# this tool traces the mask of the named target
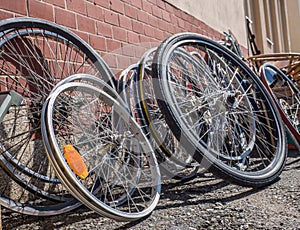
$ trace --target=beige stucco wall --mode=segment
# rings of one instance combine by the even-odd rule
[[[208,25],[220,32],[226,31],[230,28],[241,44],[246,47],[247,42],[246,37],[246,31],[244,15],[244,6],[242,0],[225,0],[227,1],[219,0],[165,0],[175,6],[206,23]]]
[[[287,5],[288,17],[289,31],[290,35],[290,39],[291,51],[294,52],[300,52],[300,31],[299,27],[300,17],[300,0],[290,0],[286,1]]]

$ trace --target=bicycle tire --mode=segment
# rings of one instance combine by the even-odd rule
[[[108,84],[99,78],[96,77],[91,75],[85,74],[76,74],[68,77],[60,81],[54,88],[50,94],[54,92],[58,88],[63,85],[67,83],[74,82],[78,82],[87,84],[95,87],[107,93],[112,97],[116,99],[124,108],[128,108],[128,104],[127,103],[123,101],[122,97],[117,93],[117,91]],[[46,144],[46,149],[51,152],[50,143],[48,143],[48,132],[45,124],[42,124],[42,131],[44,136],[43,139]],[[120,205],[127,201],[127,197],[125,194],[122,196],[118,197],[118,199],[114,199],[112,202],[116,205]],[[132,187],[127,189],[127,194],[133,194],[135,188],[133,185]],[[139,173],[137,171],[136,175],[137,176],[131,180],[135,181],[138,181],[139,177]],[[46,102],[42,114],[43,118],[45,115],[45,111],[48,102]],[[55,163],[55,160],[52,159],[52,163],[56,164]],[[138,182],[133,182],[132,185]],[[47,154],[51,156],[54,154]]]
[[[163,115],[157,105],[157,101],[153,89],[151,71],[152,56],[157,48],[155,48],[147,51],[140,60],[137,72],[137,79],[135,85],[136,97],[135,95],[136,105],[138,108],[139,114],[142,128],[149,138],[150,141],[155,148],[157,157],[161,171],[164,173],[166,178],[173,178],[179,180],[189,180],[195,178],[200,168],[196,162],[192,158],[185,150],[177,140],[165,123]]]
[[[115,88],[115,81],[112,73],[102,59],[89,45],[76,35],[59,25],[41,19],[31,18],[14,18],[1,21],[0,26],[1,38],[0,47],[1,53],[0,57],[1,65],[0,90],[7,93],[15,92],[22,98],[22,105],[6,107],[8,111],[1,122],[2,127],[0,140],[3,158],[1,166],[6,173],[11,176],[14,181],[7,178],[7,183],[13,183],[13,187],[18,187],[20,196],[8,193],[8,184],[1,186],[0,201],[3,206],[19,212],[31,215],[57,215],[66,211],[66,207],[70,210],[79,206],[78,201],[72,208],[67,201],[63,209],[64,203],[56,204],[59,200],[63,201],[63,192],[60,196],[60,190],[66,192],[64,188],[56,191],[50,185],[61,186],[50,166],[44,150],[40,131],[40,115],[43,103],[57,82],[72,74],[81,72],[93,74],[102,79]],[[57,200],[56,203],[48,203],[48,199]],[[69,194],[67,198],[74,200]],[[51,184],[44,188],[45,183]],[[31,197],[31,200],[26,200],[26,197]],[[41,200],[45,199],[44,205]],[[40,146],[39,148],[33,146]]]
[[[277,107],[284,122],[293,135],[294,135],[298,142],[300,141],[300,113],[299,109],[300,103],[300,91],[292,80],[277,67],[269,63],[264,63],[260,68],[260,75],[263,83],[269,92],[271,96],[275,102]]]
[[[233,53],[219,44],[206,37],[192,33],[181,33],[168,38],[160,45],[155,54],[152,66],[154,90],[161,110],[165,116],[168,125],[176,137],[200,164],[207,168],[217,176],[234,183],[245,186],[258,187],[265,186],[277,180],[284,167],[286,156],[286,139],[282,122],[276,107],[263,84],[255,74]],[[189,68],[186,80],[176,74],[176,59],[175,50],[183,49],[189,52],[197,51],[208,64],[199,63]],[[218,59],[210,59],[209,51],[219,55]]]
[[[131,97],[133,89],[132,84],[133,79],[134,81],[134,76],[137,72],[136,71],[138,67],[138,64],[133,64],[131,65],[121,72],[118,83],[118,91],[121,97],[124,101],[129,109],[131,114],[133,114],[135,109],[134,110],[134,105],[133,98]]]
[[[121,221],[132,221],[150,214],[158,202],[160,190],[160,176],[156,160],[150,145],[137,124],[126,108],[122,106],[123,101],[114,98],[102,90],[93,86],[78,82],[62,84],[50,95],[45,114],[42,118],[48,134],[44,139],[49,139],[50,151],[47,151],[59,178],[75,197],[88,207],[101,215]],[[63,155],[63,146],[71,143],[80,154],[89,169],[87,178],[80,179],[75,172],[66,161]],[[125,194],[128,202],[114,203],[115,199]],[[134,192],[128,192],[128,187],[131,191],[134,184]],[[134,162],[126,161],[127,157]],[[112,120],[117,116],[116,123]],[[136,175],[137,171],[139,174],[138,181]],[[117,185],[113,178],[117,178]],[[100,189],[94,193],[95,188]]]

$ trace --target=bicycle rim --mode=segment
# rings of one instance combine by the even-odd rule
[[[78,207],[78,203],[70,208],[68,200],[73,199],[59,182],[46,157],[40,129],[40,118],[43,104],[53,87],[61,80],[75,73],[90,73],[104,80],[114,87],[114,82],[110,71],[99,55],[77,36],[60,26],[40,19],[28,18],[17,18],[0,21],[0,47],[1,51],[0,60],[0,87],[2,94],[7,98],[11,97],[1,121],[0,143],[3,157],[1,166],[11,177],[14,181],[7,178],[7,184],[1,186],[2,205],[11,209],[28,214],[37,215],[53,215],[65,212],[64,205],[69,206],[68,210]],[[60,203],[59,209],[55,203]],[[13,190],[19,192],[9,193]],[[54,201],[49,203],[48,199]]]
[[[299,90],[293,81],[278,68],[273,65],[269,63],[265,63],[267,64],[262,65],[260,69],[260,75],[263,83],[270,93],[275,102],[283,120],[286,125],[292,133],[296,138],[299,143],[300,139],[300,94]]]
[[[140,62],[137,75],[138,77],[135,84],[136,98],[136,104],[141,111],[140,113],[140,120],[144,131],[149,137],[150,142],[155,146],[157,159],[158,159],[161,170],[167,174],[165,176],[180,180],[193,179],[199,170],[198,163],[194,162],[193,158],[189,155],[177,140],[165,122],[164,117],[158,106],[155,96],[152,81],[151,69],[152,57],[156,49],[151,49],[145,53]]]
[[[160,175],[155,157],[147,140],[134,120],[120,102],[98,88],[82,83],[65,83],[55,90],[50,97],[45,118],[51,150],[48,151],[58,174],[60,178],[73,194],[77,198],[90,208],[103,216],[123,221],[131,221],[145,216],[151,213],[158,202],[160,190]],[[88,170],[88,177],[79,179],[79,176],[66,161],[63,152],[63,147],[70,143],[79,153]]]
[[[166,117],[166,121],[176,137],[201,165],[207,168],[217,175],[225,179],[238,184],[257,187],[266,185],[276,180],[283,169],[286,157],[286,142],[281,119],[274,103],[258,78],[236,55],[212,40],[197,34],[187,33],[181,33],[173,36],[162,43],[155,55],[152,67],[154,88],[157,98],[162,98],[157,102]],[[190,63],[184,68],[177,63],[189,60],[182,60],[183,57],[176,54],[180,49],[189,52],[198,52],[202,58]],[[180,76],[182,72],[186,73]]]

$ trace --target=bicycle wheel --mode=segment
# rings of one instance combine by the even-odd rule
[[[1,186],[0,199],[3,206],[23,213],[35,215],[52,215],[59,214],[65,211],[61,208],[66,200],[73,199],[69,194],[65,200],[63,195],[68,193],[59,182],[50,166],[43,147],[43,142],[40,129],[40,118],[43,104],[54,86],[63,79],[75,73],[89,73],[101,78],[113,87],[115,83],[111,72],[99,55],[79,37],[62,27],[50,22],[39,19],[29,18],[16,18],[0,21],[0,76],[1,104],[1,121],[0,144],[2,159],[1,166],[18,184],[11,186],[14,181],[7,179],[7,183]],[[9,191],[16,191],[14,186],[18,186],[18,193]],[[56,201],[56,203],[48,203],[48,199]],[[58,201],[61,207],[57,208]],[[66,201],[66,205],[71,209]]]
[[[95,87],[100,89],[109,94],[113,97],[116,98],[121,101],[122,105],[122,106],[127,107],[127,104],[123,103],[122,102],[121,98],[118,94],[115,88],[111,86],[111,85],[104,81],[100,78],[89,74],[83,73],[79,73],[81,74],[75,74],[67,77],[63,79],[57,84],[55,86],[52,90],[50,94],[53,92],[62,85],[66,83],[75,82],[79,82],[94,86]]]
[[[134,64],[132,65],[131,65],[121,72],[118,83],[118,91],[122,99],[123,99],[127,106],[130,110],[131,114],[134,114],[134,110],[135,110],[134,106],[133,97],[132,98],[133,92],[133,84],[134,77],[137,73],[138,64]]]
[[[168,178],[172,178],[180,180],[185,180],[194,178],[199,170],[199,166],[180,144],[166,124],[163,115],[158,107],[153,88],[151,72],[151,66],[153,55],[156,49],[151,49],[145,53],[140,62],[137,74],[138,77],[135,84],[136,94],[135,100],[139,111],[141,124],[145,133],[148,134],[150,141],[155,148],[157,157],[161,171],[165,173]]]
[[[173,36],[163,42],[157,50],[152,63],[154,92],[158,99],[158,104],[165,117],[168,125],[176,137],[185,148],[202,166],[207,168],[215,174],[227,180],[241,185],[257,187],[269,184],[276,180],[283,169],[286,158],[286,139],[281,119],[274,103],[263,85],[255,74],[234,54],[216,42],[197,34],[189,33],[181,33]],[[192,61],[178,54],[181,49],[189,53],[197,52],[202,56],[201,61]],[[177,63],[187,62],[184,68]]]
[[[122,106],[126,109],[127,109],[128,104],[124,102],[117,92],[116,90],[115,90],[108,84],[99,78],[96,77],[91,75],[85,74],[76,74],[68,77],[60,81],[54,88],[50,94],[53,92],[62,85],[67,83],[70,82],[78,82],[83,83],[94,86],[95,87],[102,90],[107,93],[112,97],[119,101]],[[116,205],[120,205],[127,201],[127,194],[132,194],[136,188],[132,185],[138,183],[133,180],[138,181],[139,177],[139,173],[137,170],[135,177],[132,177],[133,182],[131,184],[132,186],[127,188],[126,194],[117,198],[110,202],[112,202]],[[48,151],[51,151],[50,144],[48,141],[48,132],[45,124],[42,124],[42,130],[44,137],[43,139],[45,144]],[[45,109],[46,105],[45,105],[44,104],[43,109],[42,115],[43,117],[45,113]],[[55,163],[55,160],[51,162]],[[45,104],[49,103],[45,102]]]
[[[260,67],[260,75],[263,83],[270,93],[277,106],[278,109],[284,122],[288,128],[296,138],[299,143],[300,139],[300,92],[299,90],[293,81],[278,68],[273,65],[269,63],[266,63]]]
[[[47,134],[45,140],[49,139],[50,147],[49,156],[59,177],[72,194],[89,208],[104,216],[122,221],[131,221],[146,216],[152,212],[158,202],[160,190],[160,176],[156,160],[150,145],[137,124],[126,108],[122,106],[123,101],[114,98],[100,89],[80,82],[65,83],[57,88],[50,96],[43,122],[46,126]],[[64,147],[71,144],[78,153],[77,160],[86,165],[87,173],[86,177],[81,177],[70,163],[66,162]]]

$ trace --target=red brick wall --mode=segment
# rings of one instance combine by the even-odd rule
[[[104,59],[113,70],[116,73],[137,61],[141,57],[145,50],[151,47],[157,46],[162,40],[175,33],[187,31],[199,33],[213,38],[220,39],[223,35],[208,26],[203,22],[162,0],[0,0],[0,20],[12,17],[26,16],[42,18],[56,23],[65,26],[77,34],[86,41],[101,54]]]

